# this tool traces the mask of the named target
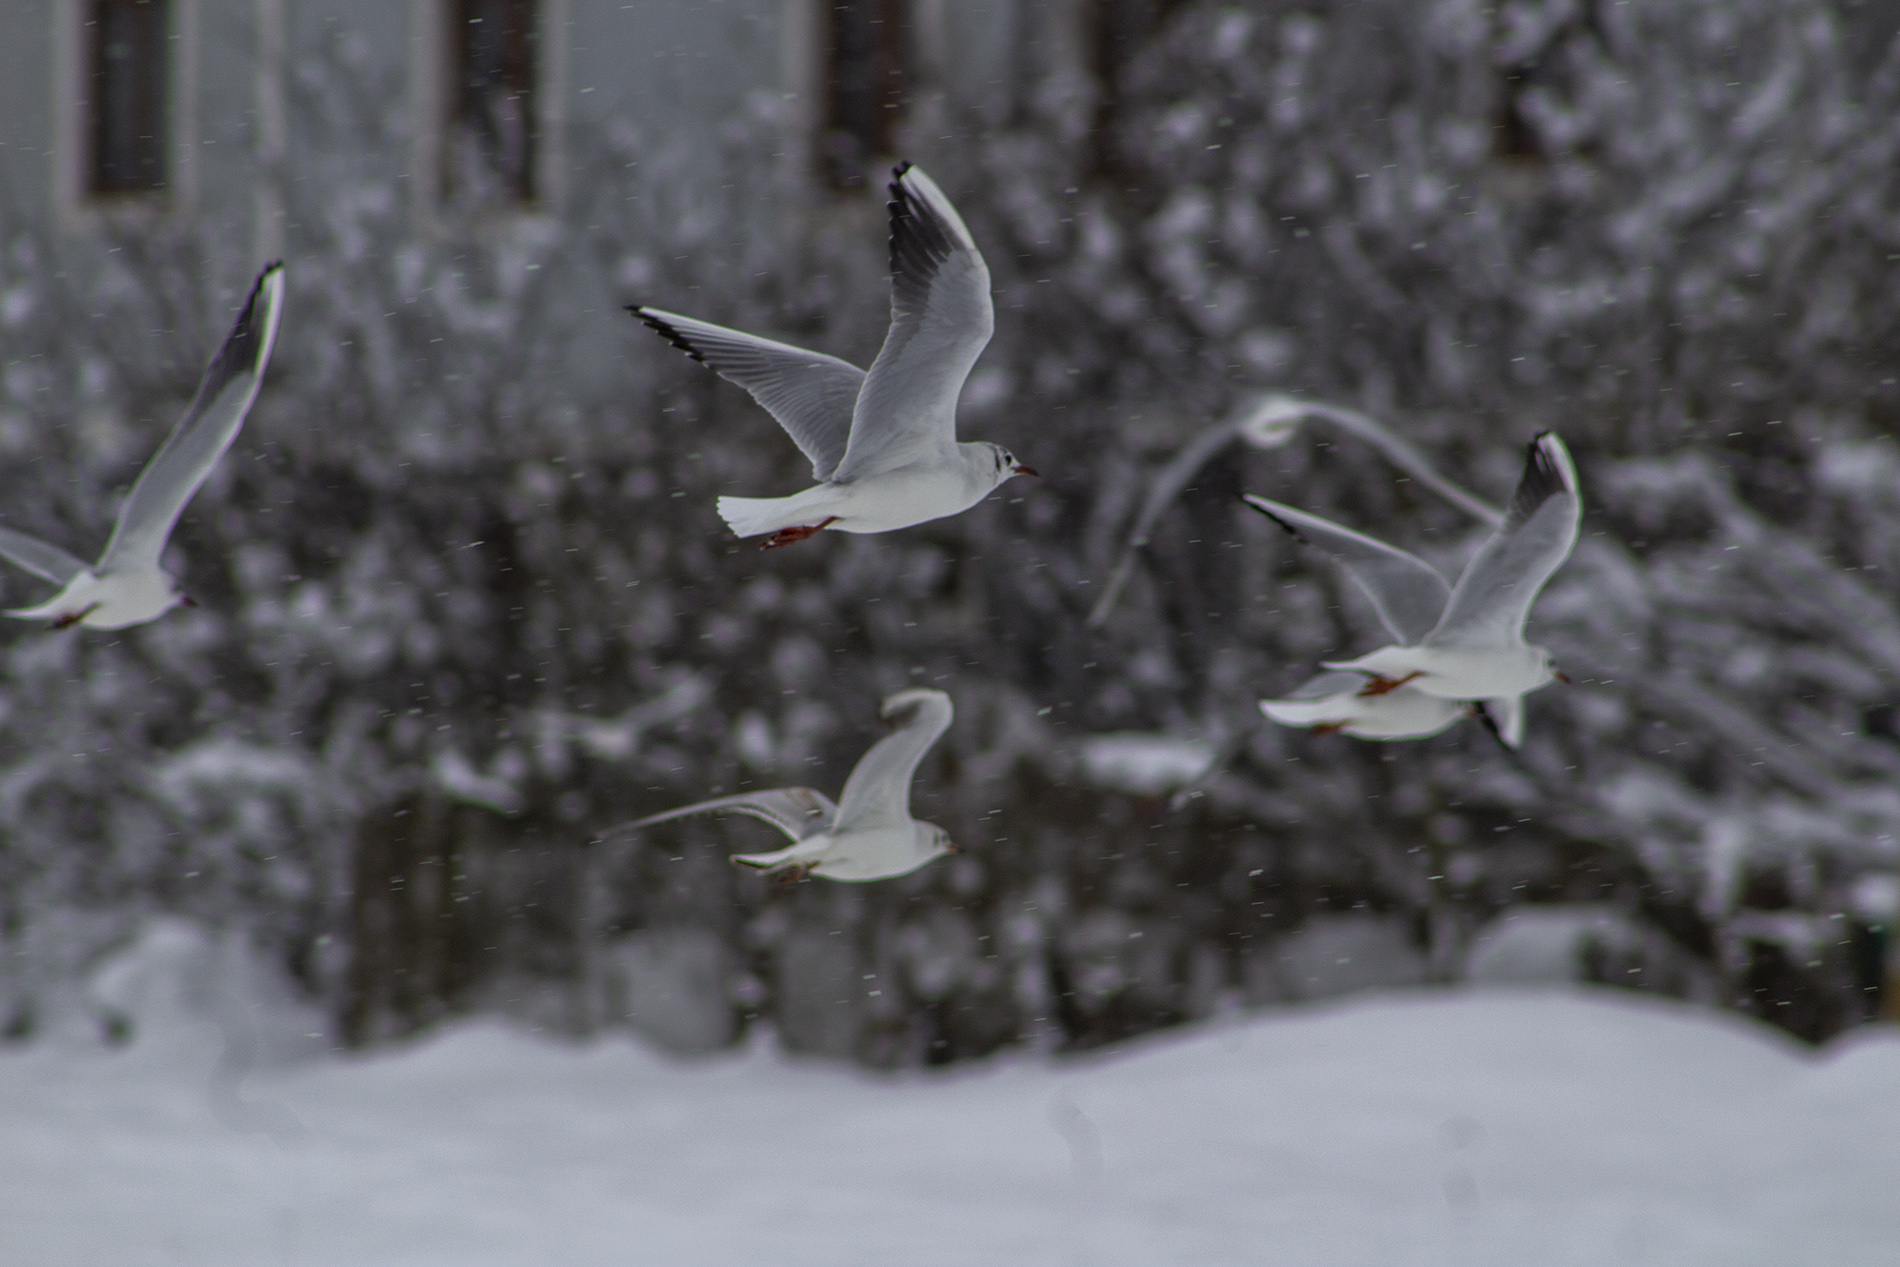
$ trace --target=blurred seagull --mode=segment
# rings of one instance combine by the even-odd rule
[[[1559,437],[1545,431],[1530,444],[1525,470],[1501,525],[1472,558],[1454,589],[1431,565],[1406,552],[1279,503],[1251,496],[1245,500],[1297,537],[1335,557],[1368,596],[1396,642],[1352,661],[1325,662],[1325,668],[1362,674],[1356,699],[1375,700],[1407,689],[1444,701],[1477,701],[1505,744],[1516,748],[1523,735],[1523,695],[1561,678],[1546,649],[1526,643],[1521,633],[1531,605],[1542,586],[1568,556],[1577,536],[1582,505],[1574,465]],[[1410,718],[1415,725],[1431,720],[1418,701],[1406,699],[1388,717],[1373,712],[1338,727],[1391,728]],[[1301,689],[1318,688],[1318,678]]]
[[[1132,574],[1139,550],[1147,544],[1158,520],[1218,452],[1236,439],[1261,449],[1277,448],[1291,441],[1307,418],[1327,422],[1378,448],[1389,461],[1463,511],[1493,529],[1502,521],[1503,512],[1444,477],[1408,442],[1371,417],[1355,410],[1274,392],[1258,398],[1224,422],[1209,426],[1187,444],[1157,475],[1135,521],[1117,567],[1088,618],[1089,628],[1103,625]]]
[[[719,497],[718,512],[740,538],[769,534],[764,549],[791,545],[827,528],[856,533],[885,532],[960,513],[1015,475],[1036,475],[1000,445],[956,440],[955,406],[966,378],[993,333],[993,316],[988,269],[953,205],[921,169],[901,163],[889,188],[892,325],[869,374],[838,359],[649,307],[628,309],[679,348],[746,390],[774,416],[812,463],[818,485],[786,498]]]
[[[897,723],[897,730],[870,748],[855,766],[836,804],[815,789],[799,787],[724,797],[638,820],[629,829],[702,813],[735,812],[762,819],[783,831],[794,843],[776,852],[734,856],[732,862],[794,881],[809,874],[840,881],[870,881],[903,875],[956,848],[942,828],[912,819],[909,810],[910,785],[919,760],[952,723],[952,701],[943,691],[919,688],[899,692],[884,699],[880,715]]]
[[[204,373],[195,398],[159,452],[142,471],[119,514],[111,538],[98,562],[90,566],[58,547],[0,526],[0,556],[64,588],[47,603],[3,613],[19,619],[51,619],[55,629],[78,624],[111,631],[151,621],[177,605],[193,602],[160,566],[160,557],[180,514],[235,438],[259,390],[276,335],[282,300],[283,267],[275,261],[261,270],[232,331]]]

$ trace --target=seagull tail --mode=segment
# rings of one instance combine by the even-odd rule
[[[750,498],[726,496],[718,498],[717,511],[736,535],[743,538],[774,534],[784,529],[815,526],[827,518],[827,514],[817,500],[803,493],[785,498]]]

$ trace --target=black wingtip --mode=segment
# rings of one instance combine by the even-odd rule
[[[1547,430],[1537,434],[1528,446],[1524,471],[1507,512],[1505,530],[1526,522],[1550,498],[1571,492],[1563,463],[1546,442],[1555,438],[1555,432]]]
[[[283,268],[282,260],[274,260],[263,266],[255,277],[241,310],[226,338],[208,365],[199,386],[199,400],[209,399],[206,393],[218,391],[234,376],[254,369],[266,337],[267,314],[261,310],[259,302],[266,282]]]
[[[703,356],[676,327],[640,305],[628,304],[625,308],[650,328],[667,340],[670,344],[701,364],[708,364]]]
[[[1267,507],[1251,495],[1241,494],[1241,500],[1269,519],[1297,541],[1305,545],[1311,544],[1296,527]]]
[[[893,182],[901,181],[904,176],[914,166],[909,160],[902,160],[893,166],[892,170]]]
[[[258,300],[266,283],[273,275],[282,271],[284,267],[282,260],[273,260],[262,267],[256,275],[248,294],[237,324],[241,327],[248,325],[252,319]]]
[[[956,247],[951,231],[929,203],[920,199],[901,180],[913,165],[905,161],[893,169],[895,175],[889,186],[890,200],[887,205],[890,219],[890,269],[898,304],[913,308],[921,307],[927,297],[931,280],[940,266],[950,258]]]

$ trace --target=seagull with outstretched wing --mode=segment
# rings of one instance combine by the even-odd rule
[[[1369,738],[1411,738],[1437,733],[1456,719],[1465,703],[1476,707],[1508,746],[1517,747],[1523,737],[1523,695],[1561,678],[1546,649],[1525,642],[1522,629],[1537,593],[1574,548],[1582,510],[1574,465],[1560,438],[1547,431],[1531,442],[1522,478],[1501,524],[1470,561],[1454,588],[1428,563],[1395,547],[1268,499],[1250,496],[1244,499],[1297,538],[1333,557],[1368,597],[1395,641],[1355,660],[1325,663],[1329,672],[1309,681],[1286,699],[1261,702],[1267,716],[1284,724],[1321,726]]]
[[[277,331],[283,292],[282,263],[271,263],[260,272],[233,329],[203,375],[196,396],[162,448],[142,471],[118,516],[111,538],[97,563],[89,565],[54,545],[0,526],[0,556],[63,588],[54,597],[39,605],[3,613],[19,619],[50,620],[56,629],[76,624],[108,631],[145,623],[190,600],[160,565],[160,558],[179,516],[234,440],[259,391]]]
[[[880,715],[895,722],[896,730],[869,749],[854,767],[837,804],[815,789],[800,787],[721,797],[629,823],[628,831],[691,815],[725,812],[744,814],[766,821],[781,830],[794,843],[774,852],[733,856],[733,863],[794,880],[809,874],[840,881],[870,881],[904,875],[955,849],[942,828],[912,819],[909,808],[910,784],[922,756],[950,726],[954,713],[950,697],[941,691],[918,687],[886,697]]]
[[[1366,594],[1384,626],[1399,645],[1409,645],[1427,636],[1437,621],[1452,590],[1435,568],[1410,554],[1320,518],[1264,498],[1248,496],[1243,499],[1303,543],[1324,552],[1337,561]],[[1279,724],[1378,740],[1425,738],[1449,727],[1468,711],[1460,702],[1438,699],[1408,685],[1377,694],[1364,693],[1366,679],[1358,673],[1330,669],[1307,681],[1284,698],[1259,701],[1264,716]]]
[[[750,393],[777,420],[812,463],[816,485],[792,496],[775,498],[720,497],[717,509],[738,537],[766,536],[765,549],[791,545],[827,528],[854,533],[882,533],[963,512],[1015,475],[1036,475],[1000,445],[956,440],[956,404],[965,381],[994,330],[989,272],[968,230],[945,194],[919,168],[902,163],[890,186],[892,321],[885,343],[868,373],[842,360],[650,307],[636,305],[629,310],[674,345]]]

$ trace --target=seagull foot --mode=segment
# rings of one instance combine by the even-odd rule
[[[803,541],[837,521],[838,516],[830,516],[815,525],[793,527],[782,529],[772,534],[760,548],[767,550],[781,548]]]
[[[1371,675],[1358,694],[1362,699],[1385,695],[1424,675],[1422,671],[1414,671],[1401,678],[1393,679],[1377,675]]]
[[[788,887],[799,882],[808,877],[817,864],[814,863],[793,864],[776,871],[773,875],[775,887]]]
[[[50,628],[56,631],[68,628],[82,621],[101,606],[101,603],[94,603],[82,609],[63,615],[53,622]]]

